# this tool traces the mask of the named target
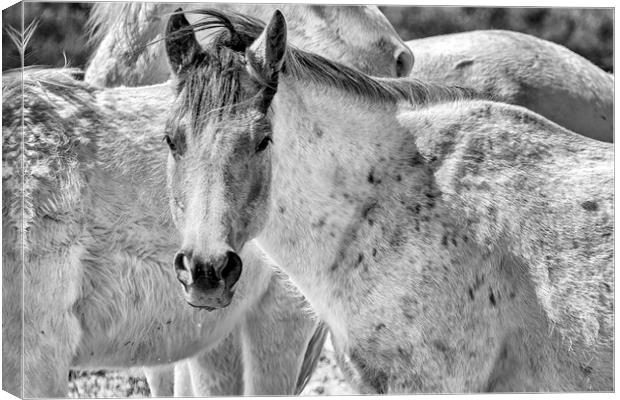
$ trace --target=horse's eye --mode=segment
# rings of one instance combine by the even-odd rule
[[[170,136],[166,134],[164,137],[164,139],[172,152],[174,152],[176,151],[176,147],[173,141]]]
[[[270,136],[265,136],[261,141],[256,147],[256,152],[261,152],[265,150],[268,146],[269,144],[273,142]]]

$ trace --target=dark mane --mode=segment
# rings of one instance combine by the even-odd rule
[[[372,101],[389,102],[408,101],[414,105],[418,105],[479,97],[482,97],[471,89],[424,82],[413,78],[403,79],[373,78],[355,69],[315,54],[303,51],[289,44],[282,73],[299,80],[308,80],[315,84],[328,87],[334,87],[344,91]],[[232,12],[226,12],[210,9],[200,9],[186,12],[204,15],[205,19],[191,25],[194,32],[219,29],[212,46],[217,51],[224,47],[239,53],[244,52],[262,32],[265,26],[263,22],[255,18]]]

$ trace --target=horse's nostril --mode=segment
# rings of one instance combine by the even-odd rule
[[[183,251],[178,251],[174,258],[174,266],[177,277],[183,284],[188,285],[192,283],[193,279],[191,271],[189,264],[189,260]]]
[[[240,258],[236,253],[230,251],[225,255],[227,256],[226,261],[223,267],[219,273],[222,279],[226,281],[228,285],[232,286],[235,282],[236,283],[240,276],[242,268],[242,262]]]
[[[396,73],[397,77],[408,77],[413,67],[414,62],[414,58],[412,53],[408,50],[401,50],[397,51],[396,62]]]
[[[185,255],[182,251],[178,251],[174,258],[174,264],[175,270],[180,271],[178,270],[183,270],[187,271],[188,269],[187,264],[187,260]]]

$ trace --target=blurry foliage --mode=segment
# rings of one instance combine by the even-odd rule
[[[608,71],[613,71],[613,9],[539,8],[483,8],[461,7],[390,7],[381,8],[403,39],[407,40],[442,34],[481,29],[508,29],[531,34],[563,45],[587,58],[597,65]],[[69,66],[84,67],[92,50],[86,45],[85,24],[92,3],[25,3],[25,26],[36,18],[40,21],[26,56],[26,65],[38,65],[61,66],[65,65],[64,51]],[[19,67],[19,54],[5,34],[3,38],[3,69]],[[9,25],[19,28],[21,24],[21,5],[17,5],[3,11],[3,27]]]
[[[25,65],[41,65],[59,67],[65,65],[65,55],[67,66],[84,67],[92,50],[86,45],[87,39],[84,29],[92,3],[32,3],[26,2],[24,6],[24,27],[29,25],[34,19],[38,20],[38,25],[27,49],[25,55]],[[2,41],[3,61],[2,65],[3,69],[20,67],[20,57],[18,51],[4,31]],[[21,4],[17,4],[2,11],[2,24],[4,30],[8,25],[21,30]]]

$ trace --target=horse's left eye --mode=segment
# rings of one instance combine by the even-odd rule
[[[256,152],[261,152],[265,150],[272,141],[271,137],[266,135],[256,147]]]

